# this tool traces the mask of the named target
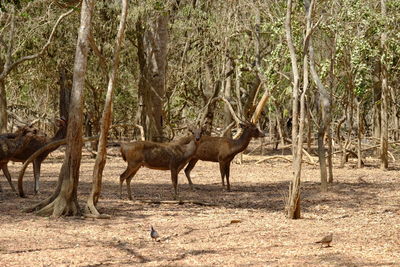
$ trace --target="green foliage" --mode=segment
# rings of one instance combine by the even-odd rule
[[[166,12],[170,13],[167,94],[169,101],[165,105],[170,124],[177,125],[185,119],[192,120],[197,117],[206,103],[208,90],[221,80],[225,82],[226,62],[231,59],[235,72],[231,75],[233,103],[245,105],[258,75],[263,76],[265,85],[270,91],[270,100],[265,112],[280,112],[282,118],[290,115],[292,95],[292,72],[289,52],[287,46],[284,26],[286,10],[285,1],[178,1],[147,0],[130,6],[124,47],[122,51],[119,75],[115,92],[113,118],[115,123],[133,123],[138,105],[137,95],[140,73],[137,56],[136,23],[139,17],[145,20]],[[312,36],[317,71],[324,85],[333,92],[335,103],[342,101],[350,92],[367,103],[372,102],[374,81],[381,79],[374,66],[381,61],[389,70],[389,84],[396,89],[400,74],[400,34],[398,30],[400,23],[400,0],[387,0],[387,17],[382,17],[379,2],[370,0],[348,0],[338,1],[328,0],[321,3],[317,1],[312,22],[320,21]],[[66,65],[71,75],[76,45],[77,30],[79,23],[79,11],[67,18],[56,31],[55,38],[42,59],[21,65],[5,82],[10,106],[20,104],[29,105],[34,112],[52,117],[57,113],[59,66]],[[100,116],[112,58],[120,13],[120,1],[97,1],[92,28],[93,38],[106,63],[100,60],[92,48],[89,54],[87,84],[85,92],[85,112],[92,115],[94,120]],[[44,45],[58,16],[67,10],[54,5],[50,10],[47,1],[27,1],[20,1],[21,8],[16,10],[16,27],[13,55],[15,59],[35,53]],[[302,58],[305,26],[303,1],[295,1],[291,26],[299,67],[303,64]],[[3,39],[8,42],[9,24],[5,14],[0,26]],[[221,104],[215,111],[217,122],[222,120]],[[385,47],[381,47],[381,33],[388,35]],[[341,114],[342,107],[335,104],[333,114]],[[0,49],[0,56],[4,60],[6,50]],[[206,67],[210,70],[210,82],[206,76]],[[237,83],[241,90],[238,96],[236,88]],[[262,89],[255,99],[262,97]],[[333,60],[333,73],[331,73],[331,60]],[[257,69],[255,63],[258,59],[260,64]],[[310,78],[310,86],[315,86]],[[239,105],[233,104],[236,111]],[[4,11],[10,11],[6,5]],[[397,88],[395,94],[399,96]]]

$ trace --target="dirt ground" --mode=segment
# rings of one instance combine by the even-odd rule
[[[193,203],[176,204],[156,202],[172,200],[172,187],[169,172],[142,168],[131,183],[135,201],[128,201],[124,184],[123,199],[119,195],[119,176],[127,166],[120,157],[109,157],[103,176],[103,192],[98,206],[100,212],[111,215],[111,219],[67,218],[47,218],[21,212],[23,208],[29,207],[50,195],[54,189],[64,154],[59,151],[52,153],[42,166],[41,194],[34,196],[32,168],[30,166],[24,180],[24,186],[27,198],[22,199],[13,194],[3,175],[0,179],[4,192],[0,194],[0,266],[258,266],[400,266],[400,164],[391,162],[389,171],[380,171],[378,162],[368,158],[366,167],[357,170],[354,158],[343,169],[334,168],[335,180],[327,193],[319,193],[319,169],[317,165],[304,164],[302,175],[302,220],[290,220],[285,217],[284,208],[289,182],[292,178],[291,163],[275,159],[256,164],[260,156],[243,156],[243,163],[231,165],[231,179],[232,193],[222,189],[218,163],[199,162],[191,173],[197,190],[190,190],[183,172],[179,174],[180,194],[182,199]],[[85,151],[82,163],[79,190],[79,201],[83,208],[90,189],[94,161]],[[328,233],[333,233],[332,247],[325,249],[314,243]],[[160,242],[154,242],[150,237],[150,225],[154,226],[160,236]],[[14,163],[9,166],[15,182],[21,163]]]

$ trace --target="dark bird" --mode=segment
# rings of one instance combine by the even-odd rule
[[[315,242],[316,243],[320,243],[321,245],[322,246],[327,245],[324,247],[331,247],[330,244],[331,243],[333,238],[333,234],[331,232],[330,234],[326,236],[319,241]]]
[[[157,231],[152,227],[154,226],[151,226],[151,230],[150,235],[153,240],[158,241],[159,235]]]

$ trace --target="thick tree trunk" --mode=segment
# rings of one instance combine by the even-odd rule
[[[82,138],[83,91],[87,66],[87,57],[89,45],[88,41],[91,25],[91,21],[95,0],[82,1],[80,28],[78,34],[73,75],[73,83],[67,135],[67,147],[63,164],[60,172],[59,181],[55,193],[50,197],[41,203],[39,203],[39,206],[47,205],[36,213],[42,215],[51,215],[57,217],[63,215],[78,215],[80,211],[77,199],[77,188],[79,180],[79,171],[81,159],[82,147],[83,143]]]
[[[115,44],[113,64],[110,76],[109,77],[108,87],[106,97],[105,104],[101,120],[101,128],[98,146],[98,151],[93,172],[93,180],[91,192],[87,202],[86,212],[94,215],[99,216],[100,214],[95,207],[101,194],[102,176],[106,161],[106,149],[108,133],[111,123],[112,105],[114,86],[117,75],[120,60],[119,59],[120,52],[122,43],[124,39],[124,33],[128,7],[128,0],[122,0],[122,9],[120,22]]]
[[[164,121],[164,112],[163,108],[165,100],[167,65],[168,24],[169,20],[168,14],[161,14],[148,25],[143,22],[144,18],[140,18],[137,23],[138,55],[141,73],[139,84],[139,100],[140,124],[144,127],[146,139],[154,141],[164,141],[163,127]]]

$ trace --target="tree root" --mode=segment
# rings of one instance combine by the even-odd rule
[[[291,157],[287,157],[278,155],[274,156],[272,156],[266,157],[257,161],[255,164],[259,164],[265,161],[275,159],[280,159],[284,160],[288,162],[293,162],[292,158]],[[303,159],[303,162],[308,164],[311,165],[316,165],[316,162],[312,162],[304,161]]]

